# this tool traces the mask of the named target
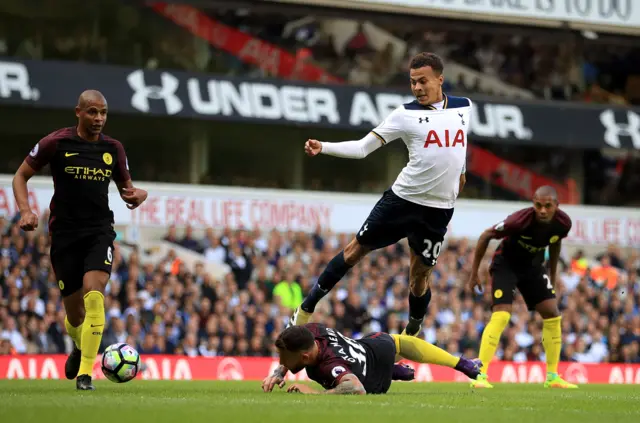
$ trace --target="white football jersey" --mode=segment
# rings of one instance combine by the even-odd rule
[[[459,192],[460,175],[466,172],[467,133],[469,126],[472,103],[468,98],[445,96],[442,102],[428,106],[422,106],[416,101],[402,105],[393,111],[372,133],[378,137],[383,144],[400,139],[406,144],[409,154],[409,162],[402,170],[392,187],[394,193],[405,200],[427,206],[438,208],[453,208]]]

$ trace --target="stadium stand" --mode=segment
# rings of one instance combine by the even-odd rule
[[[203,262],[187,267],[170,252],[155,265],[140,260],[144,252],[134,250],[126,260],[116,247],[114,268],[106,299],[108,325],[102,347],[117,342],[128,342],[145,355],[167,353],[191,356],[258,356],[274,354],[272,341],[287,322],[292,308],[310,288],[324,265],[349,240],[345,234],[317,233],[313,234],[224,230],[220,233],[210,230],[204,239],[195,239],[173,229],[168,233],[167,241],[202,254]],[[637,251],[625,256],[613,246],[595,257],[586,257],[579,251],[562,259],[560,283],[557,289],[563,311],[565,346],[562,360],[580,362],[638,363],[640,342],[640,259]],[[64,315],[55,278],[49,266],[47,233],[21,233],[14,220],[0,219],[0,327],[0,354],[49,353],[69,353],[72,342],[64,333]],[[407,317],[408,262],[405,245],[398,244],[368,257],[348,274],[328,300],[322,300],[316,318],[352,336],[382,329],[397,334]],[[483,328],[488,320],[490,299],[486,293],[479,297],[461,288],[470,268],[473,247],[467,239],[450,240],[438,263],[433,279],[434,295],[423,330],[424,338],[457,354],[475,354]],[[505,332],[497,357],[507,361],[545,360],[540,345],[540,321],[531,320],[523,302],[519,298],[515,306],[511,325]],[[218,280],[204,271],[204,260],[228,264],[232,271]]]

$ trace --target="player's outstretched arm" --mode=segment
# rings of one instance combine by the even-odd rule
[[[480,291],[482,291],[482,285],[479,279],[478,272],[481,263],[484,257],[489,244],[491,240],[495,238],[495,232],[494,228],[489,228],[482,233],[479,238],[476,245],[473,263],[470,277],[469,278],[468,285],[470,289],[474,289],[477,286]]]
[[[367,156],[382,146],[382,141],[375,135],[371,132],[361,139],[356,141],[332,142],[321,142],[310,138],[305,145],[305,150],[306,154],[312,157],[321,154],[330,155],[336,157],[357,159],[361,159]]]
[[[310,387],[302,384],[293,384],[288,388],[287,393],[296,392],[306,394],[353,395],[365,395],[366,391],[359,379],[353,374],[347,374],[339,380],[337,387],[329,390],[321,391],[317,391]]]
[[[19,224],[20,228],[26,231],[30,231],[36,229],[38,226],[38,217],[31,210],[28,200],[28,193],[27,182],[35,175],[36,171],[25,160],[16,172],[12,182],[12,186],[17,206],[21,216]]]
[[[332,142],[321,142],[317,140],[308,140],[305,146],[306,153],[310,156],[315,156],[321,153],[337,157],[361,159],[367,156],[382,146],[397,139],[405,139],[406,134],[404,129],[406,120],[405,110],[402,105],[392,112],[375,128],[363,138],[357,141]]]

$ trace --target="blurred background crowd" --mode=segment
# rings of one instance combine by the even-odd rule
[[[327,263],[350,239],[350,235],[318,231],[314,234],[270,232],[262,234],[259,230],[221,231],[208,230],[204,239],[194,239],[189,227],[183,232],[171,227],[164,240],[202,254],[202,262],[189,269],[172,251],[156,265],[142,262],[136,251],[125,260],[117,245],[114,256],[114,269],[106,295],[107,324],[100,350],[112,343],[126,342],[137,347],[142,354],[177,354],[191,356],[268,356],[274,354],[273,340],[285,326],[294,307],[299,304]],[[571,256],[563,255],[556,289],[563,315],[564,361],[640,363],[640,256],[636,253],[625,257],[614,246],[595,257],[585,257],[580,250]],[[48,257],[48,234],[22,233],[13,221],[2,218],[0,224],[0,354],[51,353],[69,353],[73,343],[64,332],[64,314],[59,291]],[[400,332],[408,318],[408,246],[400,243],[371,254],[349,272],[332,293],[320,303],[313,318],[354,337],[375,331]],[[450,240],[440,256],[431,280],[433,295],[421,337],[455,354],[477,355],[482,331],[490,316],[490,288],[478,295],[465,288],[473,255],[473,245],[462,239]],[[541,344],[541,319],[527,311],[522,299],[518,296],[510,326],[504,333],[497,357],[512,361],[545,360]],[[206,261],[228,264],[232,271],[220,280],[214,280],[203,268]],[[488,287],[488,255],[481,270],[483,283]]]
[[[446,60],[444,91],[500,103],[570,101],[586,104],[570,107],[606,109],[628,105],[616,116],[624,146],[586,142],[570,148],[510,138],[477,141],[471,135],[469,144],[495,155],[495,173],[476,175],[470,168],[463,196],[491,200],[529,200],[534,183],[542,178],[566,187],[573,181],[581,204],[638,206],[640,202],[640,151],[635,134],[638,113],[631,106],[640,104],[640,48],[636,38],[625,34],[481,22],[469,17],[457,19],[358,12],[254,3],[250,9],[221,1],[202,4],[176,21],[153,10],[151,2],[112,0],[87,2],[76,0],[3,0],[0,4],[0,56],[35,62],[60,61],[122,66],[128,69],[170,69],[242,78],[306,79],[299,69],[312,64],[334,83],[403,90],[408,94],[407,60],[418,51],[434,51]],[[170,228],[164,240],[177,246],[162,259],[149,261],[147,252],[134,245],[116,245],[114,268],[106,295],[107,324],[101,349],[114,342],[129,342],[145,354],[178,354],[192,356],[273,356],[273,341],[331,258],[350,240],[351,235],[318,231],[314,234],[209,229],[202,239],[190,228]],[[357,139],[357,131],[230,122],[161,118],[135,114],[116,116],[109,125],[126,144],[133,180],[140,181],[351,192],[381,192],[390,182],[391,167],[380,153],[359,162],[326,159],[303,164],[287,154],[306,138]],[[594,255],[571,249],[564,251],[556,289],[563,314],[564,360],[582,362],[640,362],[640,258],[637,251],[627,254],[612,246]],[[39,233],[23,233],[15,224],[17,217],[0,217],[0,354],[67,353],[73,346],[64,329],[64,313],[57,282],[51,268],[45,215]],[[402,243],[371,254],[352,270],[318,308],[313,318],[355,337],[374,331],[400,332],[408,317],[408,246]],[[431,279],[433,297],[421,336],[455,354],[477,355],[481,334],[490,315],[491,293],[476,294],[465,287],[475,246],[466,239],[449,239]],[[9,104],[16,93],[5,87],[0,115],[15,117],[0,120],[0,132],[13,143],[4,143],[0,173],[13,174],[44,130],[73,124],[73,116],[37,103],[29,108]],[[509,328],[505,331],[496,357],[512,361],[543,360],[540,317],[529,313],[519,296]],[[232,51],[224,41],[243,34],[263,49]],[[270,63],[275,53],[292,57],[294,71],[282,76]],[[218,279],[205,270],[210,263],[229,265],[231,272]],[[195,149],[191,135],[202,131],[208,153]],[[178,248],[190,249],[201,261],[187,266]],[[489,286],[488,253],[481,269],[485,287]],[[199,32],[217,35],[211,43],[193,34]],[[209,164],[201,174],[190,170],[201,161]],[[300,178],[287,171],[301,165]],[[256,141],[249,150],[240,141]],[[309,84],[324,84],[326,80],[306,80]],[[489,111],[479,111],[488,122]]]

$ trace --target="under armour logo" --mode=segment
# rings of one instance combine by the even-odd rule
[[[428,123],[429,121],[429,117],[427,117],[421,118],[423,117],[419,118],[419,123],[423,123],[424,122]]]
[[[463,125],[465,125],[464,117],[463,114],[458,112],[458,114],[461,119],[462,126]]]
[[[144,73],[142,70],[136,70],[127,76],[127,80],[130,86],[134,91],[131,101],[133,107],[143,112],[148,113],[150,109],[149,99],[158,100],[164,100],[165,105],[168,115],[178,114],[183,108],[182,102],[175,94],[179,84],[179,80],[171,74],[163,71],[160,76],[161,82],[160,86],[153,85],[147,86],[145,82]]]
[[[600,120],[606,129],[604,136],[604,141],[609,145],[616,148],[621,148],[620,136],[626,136],[631,138],[635,148],[640,148],[640,116],[632,111],[627,111],[627,123],[620,123],[616,122],[613,110],[609,109],[604,111],[600,115]]]
[[[358,235],[363,236],[364,232],[368,230],[368,223],[365,223],[365,224],[363,228]]]

